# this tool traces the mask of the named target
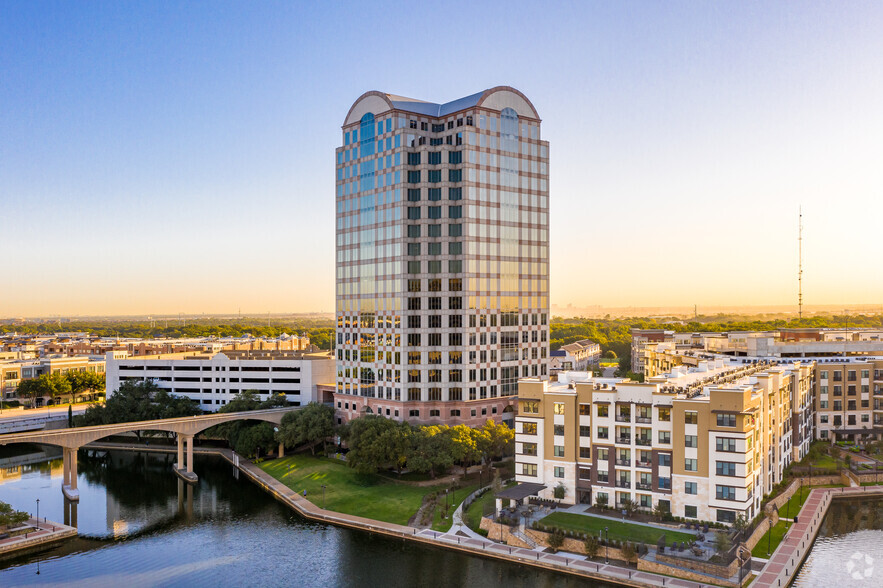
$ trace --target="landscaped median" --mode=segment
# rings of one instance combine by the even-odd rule
[[[671,530],[665,530],[655,527],[578,514],[562,512],[555,512],[540,520],[538,524],[551,528],[555,528],[571,532],[598,536],[599,531],[603,532],[603,537],[613,540],[655,545],[661,536],[665,534],[667,544],[677,541],[689,542],[697,538],[694,534]],[[604,532],[605,526],[609,531]]]

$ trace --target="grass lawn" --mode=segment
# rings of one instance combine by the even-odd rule
[[[448,517],[442,520],[441,513],[442,509],[438,506],[434,512],[432,529],[440,532],[444,532],[449,530],[453,522],[453,514],[457,507],[462,503],[465,498],[477,489],[479,484],[476,483],[457,489],[454,495],[455,503],[448,509]],[[443,502],[444,499],[444,493],[440,497]]]
[[[801,508],[810,494],[811,488],[806,488],[801,492],[800,488],[778,511],[780,517],[792,518],[798,515]]]
[[[883,485],[883,474],[881,474],[881,477],[880,482],[861,482],[860,486],[874,486]]]
[[[668,530],[584,515],[560,512],[555,512],[543,518],[539,523],[581,533],[590,533],[595,535],[606,526],[609,530],[609,538],[623,541],[642,542],[652,545],[656,543],[661,535],[665,534],[667,545],[676,540],[688,542],[695,538],[694,534]]]
[[[761,558],[768,559],[768,544],[769,546],[769,554],[773,553],[781,541],[790,525],[786,525],[785,521],[780,520],[769,532],[768,530],[756,545],[752,551],[752,556]],[[772,537],[770,539],[770,533],[772,533]]]
[[[426,494],[443,488],[443,486],[416,486],[393,482],[376,475],[359,474],[342,462],[327,458],[319,458],[304,454],[299,454],[263,462],[258,466],[299,494],[307,490],[307,499],[321,507],[323,502],[321,485],[325,485],[325,509],[403,525],[417,512]]]
[[[495,505],[495,499],[493,490],[489,489],[480,497],[471,503],[468,508],[464,511],[463,518],[464,523],[471,529],[476,532],[480,532],[479,527],[483,513],[490,513],[494,511]],[[508,488],[515,485],[515,482],[509,482],[503,487]]]

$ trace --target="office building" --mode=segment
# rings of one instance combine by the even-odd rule
[[[335,402],[341,422],[365,413],[418,423],[479,424],[488,418],[511,420],[519,377],[547,377],[549,304],[548,295],[548,142],[542,140],[540,115],[525,96],[511,87],[496,87],[442,105],[373,91],[359,97],[346,115],[342,129],[342,144],[336,151],[336,334],[337,390]]]

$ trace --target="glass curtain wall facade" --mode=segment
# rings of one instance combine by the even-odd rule
[[[442,105],[370,92],[355,102],[342,129],[342,144],[336,151],[336,348],[337,370],[335,404],[341,422],[368,412],[417,423],[475,424],[510,416],[519,378],[547,376],[548,346],[548,143],[541,139],[540,120],[529,101],[513,88],[497,88]]]

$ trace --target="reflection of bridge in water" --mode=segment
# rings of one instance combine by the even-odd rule
[[[232,421],[249,420],[259,420],[279,425],[284,415],[299,407],[284,407],[271,409],[229,413],[218,413],[189,417],[143,421],[46,431],[0,435],[0,445],[19,443],[33,443],[58,446],[62,448],[63,464],[63,482],[62,489],[65,496],[65,523],[76,527],[76,501],[80,500],[77,488],[77,450],[84,445],[109,436],[144,431],[159,431],[172,432],[177,435],[177,462],[174,470],[187,482],[196,482],[197,478],[193,471],[193,440],[195,435],[213,426]],[[284,453],[280,443],[279,453]]]

